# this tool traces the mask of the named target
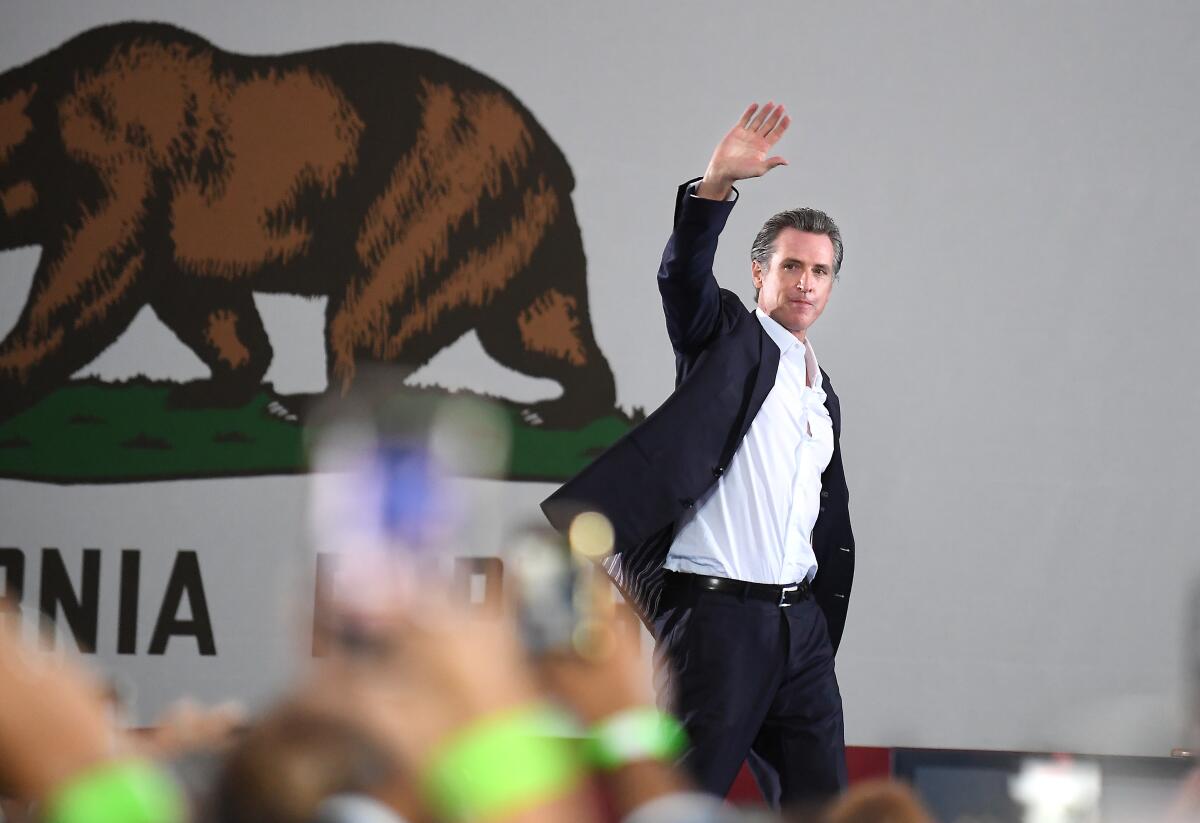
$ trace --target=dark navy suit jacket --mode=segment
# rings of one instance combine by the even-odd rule
[[[662,567],[679,520],[716,483],[738,447],[775,380],[780,350],[735,294],[719,288],[712,271],[718,239],[734,204],[691,197],[681,185],[676,202],[674,228],[657,274],[669,335],[676,354],[676,390],[660,407],[541,504],[553,526],[564,532],[576,512],[598,510],[611,520],[615,529],[615,552],[605,566],[616,583],[650,622],[657,611],[663,576]],[[827,375],[821,372],[834,434],[833,456],[822,477],[821,506],[812,537],[818,568],[813,591],[825,615],[834,649],[840,644],[851,588],[855,548],[848,510],[848,495],[840,448],[840,404]]]

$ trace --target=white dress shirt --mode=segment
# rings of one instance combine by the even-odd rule
[[[789,584],[811,579],[818,569],[810,538],[820,510],[821,477],[833,454],[833,431],[816,357],[809,340],[801,341],[758,308],[754,313],[772,341],[780,347],[780,361],[774,384],[724,473],[713,487],[682,520],[664,565],[666,569],[760,583]]]

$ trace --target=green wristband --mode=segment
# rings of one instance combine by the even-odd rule
[[[75,777],[54,792],[46,802],[44,820],[48,823],[181,823],[185,818],[185,805],[180,789],[166,774],[148,762],[137,760],[125,760],[106,764]]]
[[[424,782],[424,793],[431,807],[444,819],[461,823],[489,820],[507,816],[567,793],[579,783],[583,771],[569,740],[550,735],[552,730],[562,728],[558,714],[543,706],[524,707],[485,718],[454,737],[434,756]]]
[[[652,707],[646,706],[631,708],[617,713],[592,727],[584,744],[585,758],[589,764],[604,770],[612,770],[633,762],[648,760],[671,760],[685,749],[687,744],[687,734],[677,719]]]

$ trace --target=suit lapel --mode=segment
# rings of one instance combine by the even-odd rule
[[[741,442],[774,384],[779,364],[780,350],[751,312],[751,320],[758,332],[758,365],[753,388],[749,399],[749,403],[742,417],[737,443]]]
[[[780,354],[778,347],[750,311],[750,318],[758,332],[758,364],[753,387],[748,404],[743,414],[735,444],[741,442],[774,384],[778,369]],[[822,387],[826,395],[825,407],[829,412],[835,436],[840,435],[840,402],[831,385],[827,374],[821,369]]]
[[[821,372],[823,384],[822,388],[826,395],[825,406],[830,415],[833,430],[836,438],[840,433],[840,402],[830,383],[828,376],[822,368]]]

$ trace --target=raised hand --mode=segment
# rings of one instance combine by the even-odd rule
[[[783,157],[769,154],[790,125],[790,120],[783,107],[769,102],[760,109],[757,103],[751,103],[738,122],[723,138],[714,151],[703,179],[697,188],[696,195],[710,199],[722,200],[727,197],[736,181],[761,176],[776,166],[786,164]]]
[[[106,761],[118,753],[125,743],[123,736],[113,727],[101,697],[101,690],[88,674],[75,668],[67,661],[44,655],[27,648],[18,633],[5,624],[6,615],[0,608],[0,783],[15,797],[30,800],[41,800],[72,777]]]

